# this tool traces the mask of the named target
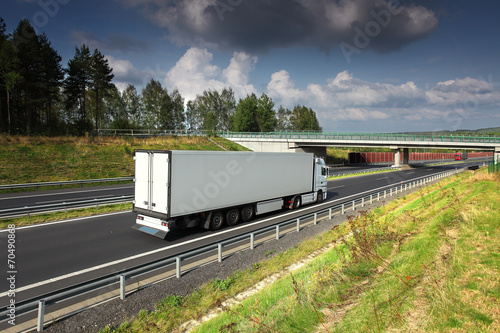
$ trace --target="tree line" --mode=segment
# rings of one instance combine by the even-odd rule
[[[86,45],[76,47],[74,57],[68,61],[66,68],[61,65],[62,58],[53,47],[45,34],[38,35],[28,19],[23,19],[11,34],[7,34],[4,20],[0,17],[0,132],[9,134],[34,135],[79,135],[101,128],[128,129],[193,130],[218,131],[244,131],[259,132],[304,130],[321,131],[315,111],[305,106],[297,105],[291,110],[280,106],[277,111],[271,98],[264,93],[260,96],[250,94],[236,101],[233,90],[227,87],[221,91],[207,90],[193,100],[186,101],[177,89],[170,92],[154,79],[150,80],[140,92],[131,84],[121,93],[112,82],[114,75],[108,61],[98,49],[92,50]]]

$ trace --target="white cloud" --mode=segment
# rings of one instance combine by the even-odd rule
[[[466,119],[472,119],[476,117],[484,117],[485,113],[496,114],[490,106],[500,106],[500,89],[494,83],[479,79],[468,78],[451,80],[440,82],[433,88],[424,90],[417,87],[415,83],[411,81],[399,85],[377,82],[370,82],[356,78],[347,71],[340,72],[333,78],[328,79],[326,84],[311,83],[304,89],[298,89],[287,71],[282,70],[273,74],[267,88],[267,92],[275,101],[277,105],[282,104],[286,107],[291,108],[296,104],[306,105],[316,111],[324,128],[333,128],[333,124],[343,121],[365,122],[367,127],[372,122],[397,121],[408,126],[417,122],[433,126],[438,122],[454,127],[461,126]]]
[[[197,48],[193,47],[186,51],[176,64],[166,75],[164,82],[168,89],[178,89],[186,101],[195,99],[196,95],[200,95],[206,90],[216,90],[220,91],[225,88],[233,88],[236,98],[241,98],[256,91],[253,85],[249,83],[250,75],[258,59],[241,52],[235,52],[227,68],[223,69],[211,63],[214,55],[206,49]]]
[[[499,105],[500,101],[500,92],[494,83],[483,80],[468,77],[461,79],[457,78],[457,79],[440,82],[433,88],[426,93],[426,97],[429,103],[447,106],[457,106],[474,107],[480,105]]]
[[[289,74],[285,69],[280,71],[272,74],[271,77],[271,81],[267,84],[268,95],[273,98],[280,100],[283,105],[290,107],[294,104],[298,103],[304,99],[303,92],[296,88],[294,83],[291,79]]]

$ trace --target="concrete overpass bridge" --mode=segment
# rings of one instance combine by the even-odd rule
[[[381,148],[391,148],[395,153],[394,165],[400,166],[401,153],[403,156],[403,164],[409,164],[409,148],[421,148],[463,150],[477,150],[494,151],[494,158],[496,163],[500,163],[500,137],[458,136],[399,134],[353,133],[329,133],[307,132],[274,132],[270,133],[224,132],[221,136],[257,152],[312,152],[319,156],[326,157],[326,147],[358,147]]]

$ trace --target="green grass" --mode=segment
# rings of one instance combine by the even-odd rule
[[[399,199],[334,229],[260,263],[245,271],[236,272],[226,280],[216,280],[208,283],[192,294],[182,298],[181,305],[169,306],[167,311],[143,312],[135,319],[113,330],[117,332],[175,332],[180,324],[193,318],[201,318],[210,308],[220,307],[224,310],[221,314],[197,327],[194,332],[381,332],[404,331],[437,332],[498,332],[500,327],[500,178],[479,172],[461,174]],[[334,248],[292,273],[283,273],[280,279],[236,305],[222,307],[222,302],[268,276],[281,271],[290,264],[303,258],[315,250],[332,243],[336,244]]]
[[[158,137],[145,139],[125,137],[98,137],[94,138],[60,137],[53,138],[41,137],[22,137],[1,135],[0,140],[0,162],[2,166],[0,184],[14,184],[40,182],[109,178],[131,176],[134,172],[133,154],[135,149],[195,150],[223,150],[205,137]],[[246,150],[246,149],[228,140],[221,138],[212,139],[228,150]]]

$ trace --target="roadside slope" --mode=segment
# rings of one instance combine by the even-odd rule
[[[138,318],[115,328],[114,332],[165,331],[179,332],[184,330],[180,324],[193,318],[200,318],[211,309],[218,309],[222,313],[197,327],[195,332],[293,332],[398,331],[471,331],[496,332],[500,330],[500,258],[497,253],[500,246],[500,179],[482,172],[474,173],[468,172],[401,198],[332,230],[258,264],[243,272],[237,272],[225,279],[212,281],[194,293],[185,297],[171,295],[160,301],[153,312],[141,312]],[[283,269],[294,260],[297,253],[310,253],[315,247],[335,244],[333,248],[298,270],[288,273],[259,292],[234,305],[226,302],[268,276]]]
[[[8,136],[1,135],[0,140],[0,163],[2,167],[0,184],[12,184],[55,181],[92,179],[121,177],[133,175],[134,171],[133,154],[135,149],[195,150],[223,150],[222,146],[229,150],[244,150],[246,149],[230,141],[220,138],[213,138],[213,142],[206,137],[172,136],[145,138],[119,137],[97,137],[93,138],[71,137],[30,137]]]

